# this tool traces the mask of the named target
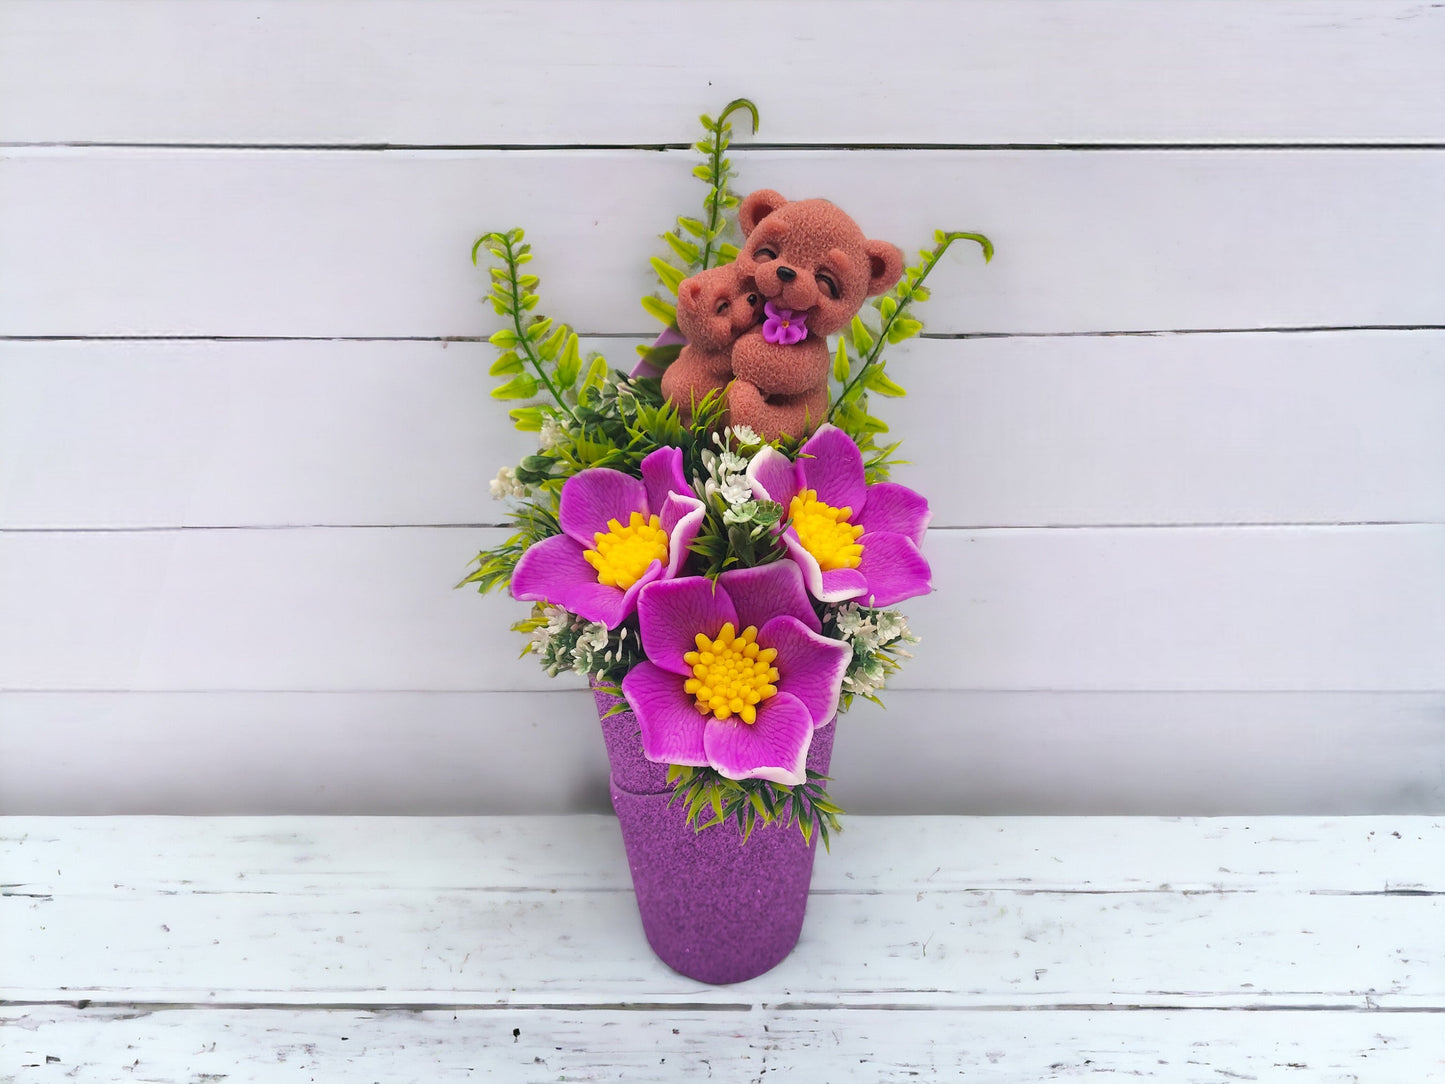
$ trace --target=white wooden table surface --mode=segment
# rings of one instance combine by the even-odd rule
[[[744,984],[714,989],[680,977],[656,961],[642,937],[615,820],[587,816],[506,818],[9,818],[0,820],[0,1081],[208,1081],[713,1080],[727,1081],[1070,1080],[1105,1072],[1171,1082],[1249,1080],[1418,1082],[1445,1079],[1445,830],[1429,817],[1161,819],[1127,818],[854,818],[817,865],[803,941],[775,971]]]

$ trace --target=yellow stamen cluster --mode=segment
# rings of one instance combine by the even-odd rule
[[[615,518],[608,521],[608,531],[595,533],[595,549],[584,551],[584,558],[598,572],[598,583],[626,590],[639,580],[653,560],[668,561],[668,538],[656,515],[644,518],[640,512],[633,512],[626,527]]]
[[[711,714],[720,721],[736,715],[749,725],[756,721],[758,704],[776,695],[779,671],[771,665],[777,654],[776,648],[759,648],[756,642],[757,628],[749,625],[739,636],[730,622],[724,624],[716,639],[712,640],[700,632],[694,639],[699,650],[685,653],[684,660],[692,669],[693,676],[685,682],[684,691],[695,697],[695,706],[701,714]]]
[[[802,490],[790,501],[789,514],[801,544],[818,562],[821,569],[825,571],[843,568],[857,568],[861,562],[863,547],[855,541],[863,532],[863,527],[851,524],[852,508],[847,506],[836,508],[819,501],[815,490]]]

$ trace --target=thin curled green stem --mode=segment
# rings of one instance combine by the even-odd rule
[[[751,114],[753,134],[758,131],[759,115],[755,104],[745,98],[738,98],[728,103],[718,118],[713,134],[713,148],[711,156],[711,173],[713,180],[713,190],[708,203],[708,235],[702,257],[702,269],[708,269],[713,251],[713,234],[718,227],[722,202],[725,198],[727,178],[722,169],[722,161],[727,118],[733,113],[744,108]]]
[[[888,339],[889,331],[913,301],[916,293],[952,243],[957,240],[970,240],[980,244],[986,262],[991,261],[994,251],[993,243],[982,234],[955,231],[946,233],[925,261],[918,277],[899,298],[895,312],[884,321],[875,344],[857,373],[846,384],[830,408],[826,420],[831,422],[835,412],[847,399],[850,392],[877,362]]]

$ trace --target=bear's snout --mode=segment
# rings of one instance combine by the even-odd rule
[[[794,311],[804,311],[810,309],[818,303],[819,293],[816,283],[808,275],[800,275],[796,269],[776,261],[770,261],[756,265],[755,281],[763,297]]]

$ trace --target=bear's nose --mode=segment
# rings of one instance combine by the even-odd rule
[[[776,273],[779,279],[786,283],[794,281],[797,276],[797,272],[792,268],[785,266],[781,266],[777,268]]]

